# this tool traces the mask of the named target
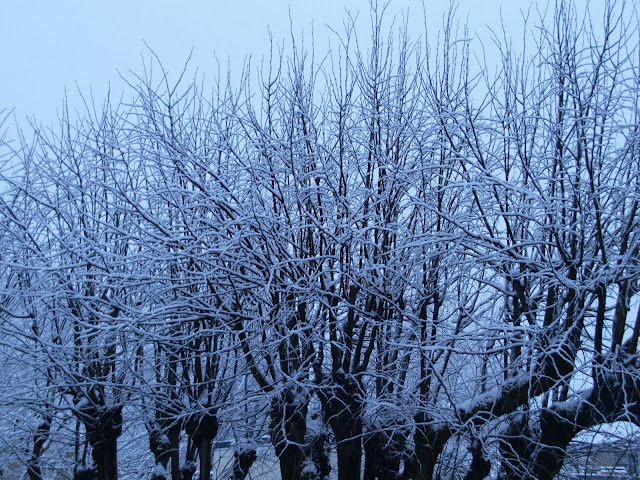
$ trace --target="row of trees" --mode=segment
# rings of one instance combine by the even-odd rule
[[[157,63],[129,81],[132,101],[89,107],[81,120],[64,114],[58,132],[36,131],[32,142],[7,143],[0,179],[0,361],[2,365],[0,461],[20,459],[31,480],[55,469],[73,469],[76,478],[117,479],[119,460],[149,466],[142,478],[209,479],[213,441],[231,436],[238,438],[231,478],[245,479],[256,457],[256,443],[267,433],[285,479],[389,479],[467,478],[551,479],[561,470],[569,443],[578,433],[620,420],[640,425],[639,314],[640,72],[637,13],[627,5],[609,4],[602,19],[579,15],[567,1],[542,16],[530,47],[518,53],[496,36],[498,62],[479,61],[466,32],[457,32],[451,12],[437,47],[411,40],[404,29],[385,28],[382,13],[373,8],[371,46],[360,50],[353,25],[339,37],[339,46],[320,62],[295,42],[288,57],[277,53],[255,82],[248,73],[237,85],[220,80],[208,94],[195,79],[172,82]],[[122,451],[117,444],[127,435],[139,443]]]

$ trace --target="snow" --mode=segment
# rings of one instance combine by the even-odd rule
[[[166,478],[166,473],[165,469],[160,463],[156,464],[151,474],[155,477],[162,478]]]
[[[359,42],[336,42],[334,55],[311,66],[315,57],[298,44],[291,57],[277,55],[256,84],[249,72],[244,84],[207,93],[185,75],[174,84],[155,63],[133,80],[125,103],[88,111],[88,118],[63,118],[60,131],[34,131],[34,145],[8,145],[0,129],[0,147],[8,152],[0,164],[0,364],[12,370],[0,388],[0,432],[24,463],[28,460],[38,420],[51,410],[54,421],[42,461],[55,457],[49,443],[73,453],[91,431],[92,412],[104,415],[96,427],[114,427],[104,417],[122,406],[125,437],[134,438],[119,454],[146,473],[158,471],[145,425],[177,426],[183,460],[193,419],[206,408],[221,421],[213,457],[227,466],[234,451],[258,450],[264,464],[277,462],[263,435],[271,431],[309,451],[322,442],[335,451],[343,422],[363,440],[391,431],[419,443],[422,425],[448,444],[434,456],[460,451],[474,437],[497,446],[501,425],[528,408],[531,431],[547,407],[567,417],[579,409],[596,422],[627,418],[640,402],[636,360],[620,344],[634,329],[636,309],[626,318],[623,306],[636,305],[639,273],[637,124],[638,49],[635,24],[604,39],[586,25],[554,24],[572,16],[557,14],[544,21],[529,58],[503,47],[496,70],[464,59],[477,57],[472,40],[449,31],[442,43],[425,49],[424,39],[358,51]],[[604,412],[586,401],[597,373],[611,390],[629,395]],[[374,38],[396,38],[396,30],[375,29]],[[558,44],[552,32],[581,37]],[[571,53],[555,55],[579,44],[577,67]],[[157,431],[160,445],[170,443],[166,431]],[[612,42],[604,48],[593,39]]]

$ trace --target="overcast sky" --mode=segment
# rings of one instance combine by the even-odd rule
[[[289,11],[292,19],[294,33],[310,36],[312,25],[316,39],[326,41],[332,35],[327,24],[340,31],[346,16],[346,10],[359,14],[362,36],[367,34],[370,4],[368,0],[224,0],[183,0],[179,1],[157,0],[0,0],[0,108],[15,108],[16,117],[21,123],[28,115],[47,125],[55,121],[66,89],[73,104],[78,87],[86,93],[92,90],[96,100],[101,101],[109,85],[116,91],[123,88],[118,72],[141,71],[142,55],[149,55],[145,42],[151,47],[170,71],[179,71],[193,47],[192,65],[198,68],[199,72],[210,77],[216,74],[215,53],[225,70],[228,58],[234,70],[248,54],[257,62],[268,52],[269,30],[277,42],[290,34]],[[521,11],[529,6],[528,0],[459,0],[459,17],[463,22],[468,18],[472,31],[487,34],[486,25],[500,27],[500,9],[507,25],[514,26],[514,35],[519,35]],[[422,2],[418,0],[391,0],[387,13],[398,18],[407,10],[415,36],[422,35],[423,15]],[[448,7],[449,1],[424,0],[429,24],[433,27],[440,25],[443,13]]]

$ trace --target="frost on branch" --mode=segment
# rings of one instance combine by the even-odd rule
[[[481,45],[467,31],[457,30],[454,10],[445,17],[441,40],[411,38],[408,29],[391,25],[389,12],[373,4],[368,44],[353,19],[336,36],[332,51],[320,57],[298,40],[274,53],[257,72],[249,67],[237,84],[216,79],[210,91],[186,68],[176,80],[156,59],[128,78],[126,102],[108,100],[74,119],[65,107],[59,130],[34,132],[34,143],[10,144],[0,135],[0,365],[5,373],[0,391],[1,430],[16,448],[0,450],[0,466],[15,461],[34,479],[56,471],[109,480],[143,475],[178,480],[216,476],[220,458],[230,455],[224,474],[236,479],[251,478],[272,459],[282,479],[430,480],[440,478],[552,479],[559,474],[578,436],[618,421],[640,426],[638,369],[640,248],[638,217],[640,166],[637,11],[619,1],[584,16],[569,2],[560,2],[537,18],[529,17],[523,49],[512,48],[506,32]]]

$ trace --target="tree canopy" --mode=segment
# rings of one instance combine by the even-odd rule
[[[621,420],[640,427],[640,286],[640,49],[637,11],[629,4],[608,2],[602,19],[577,12],[571,2],[558,1],[526,34],[522,52],[495,34],[496,62],[487,60],[450,13],[438,44],[412,39],[404,28],[385,27],[383,11],[373,10],[369,47],[361,47],[352,23],[337,36],[340,44],[321,60],[295,41],[288,55],[280,51],[254,76],[250,67],[238,83],[218,79],[210,90],[184,72],[175,80],[157,63],[128,79],[130,101],[106,102],[78,118],[65,111],[57,131],[34,130],[32,141],[11,142],[3,135],[0,177],[0,472],[16,464],[33,480],[59,470],[80,479],[146,478],[184,480],[209,478],[215,445],[235,451],[228,478],[245,479],[261,455],[276,455],[282,479],[552,479],[560,472],[575,436]]]

